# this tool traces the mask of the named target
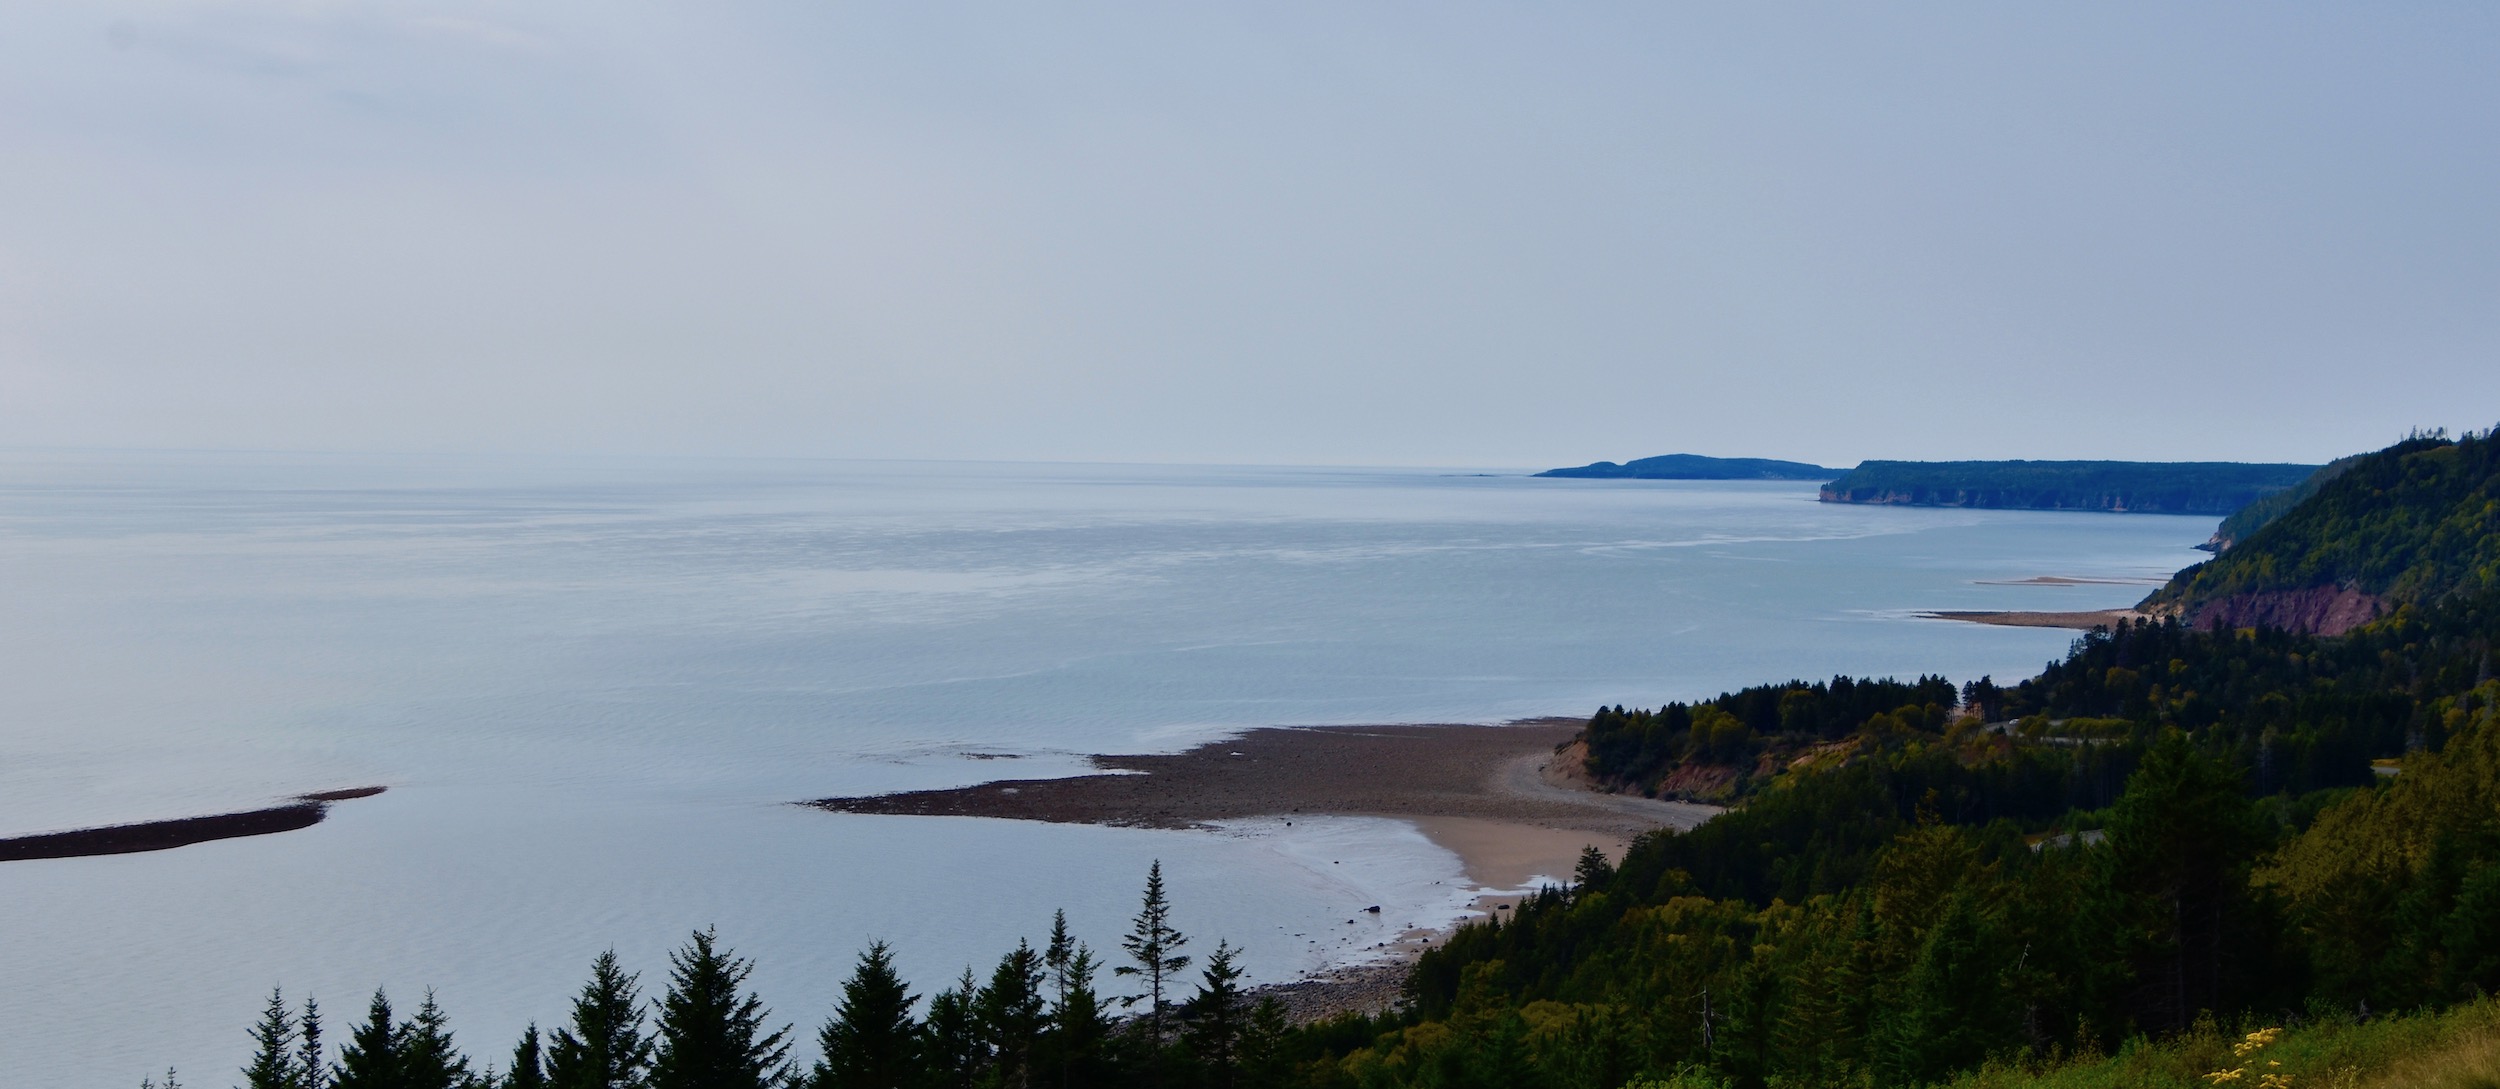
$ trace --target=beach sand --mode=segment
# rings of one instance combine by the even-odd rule
[[[2125,621],[2137,619],[2152,619],[2149,615],[2129,608],[2093,611],[1936,611],[1921,613],[1921,617],[2002,626],[2058,628],[2081,630],[2112,626]]]
[[[1042,780],[1007,780],[951,789],[817,800],[808,804],[834,811],[893,815],[950,815],[1162,828],[1206,827],[1215,821],[1300,814],[1387,817],[1410,820],[1433,841],[1459,856],[1471,880],[1491,888],[1518,888],[1535,876],[1567,877],[1582,848],[1593,844],[1616,856],[1638,834],[1662,827],[1689,828],[1719,812],[1714,806],[1599,793],[1577,775],[1578,753],[1563,753],[1583,724],[1578,719],[1547,719],[1500,725],[1412,725],[1258,729],[1176,754],[1095,756],[1091,761],[1107,773]]]
[[[953,789],[818,800],[808,804],[835,811],[871,814],[964,816],[1165,828],[1208,827],[1218,821],[1300,814],[1385,817],[1410,821],[1431,841],[1457,855],[1471,883],[1491,891],[1475,905],[1485,915],[1508,909],[1518,890],[1541,878],[1568,880],[1583,849],[1595,845],[1617,859],[1636,835],[1662,828],[1689,829],[1721,811],[1718,807],[1598,792],[1581,772],[1578,719],[1538,719],[1502,725],[1405,725],[1258,729],[1176,754],[1095,756],[1091,761],[1106,773],[1048,780],[1006,780]],[[1343,966],[1308,979],[1257,988],[1258,996],[1279,998],[1298,1021],[1349,1011],[1373,1012],[1394,1003],[1411,959],[1443,935],[1416,930],[1393,943],[1388,961]]]

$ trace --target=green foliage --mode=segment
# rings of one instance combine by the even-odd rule
[[[1846,739],[1867,731],[1880,740],[1918,729],[1939,729],[1958,698],[1954,686],[1942,677],[1924,676],[1913,682],[1836,677],[1827,683],[1798,681],[1747,688],[1692,706],[1672,701],[1655,711],[1600,707],[1585,732],[1590,773],[1610,785],[1651,794],[1669,771],[1685,762],[1735,767],[1740,786],[1748,780],[1758,755],[1768,746],[1794,747]]]
[[[2298,485],[2320,467],[2308,465],[2215,462],[2017,461],[1936,462],[1868,461],[1823,487],[1825,501],[2029,509],[2100,510],[2182,514],[2230,514],[2266,496]]]
[[[768,1089],[779,1085],[787,1074],[788,1028],[765,1031],[767,1012],[758,998],[744,989],[753,964],[717,947],[717,937],[710,929],[694,932],[686,946],[671,954],[671,986],[659,1002],[656,1040],[648,1083],[652,1089]]]
[[[2500,438],[2486,431],[2453,441],[2435,437],[2413,438],[2360,459],[2309,498],[2209,562],[2187,570],[2146,601],[2149,607],[2181,607],[2192,613],[2207,603],[2234,595],[2326,587],[2355,589],[2400,603],[2433,604],[2453,595],[2485,592],[2500,586]]]
[[[2231,1047],[2238,1033],[2274,1025],[2287,1026],[2275,1041],[2254,1054],[2255,1066],[2290,1076],[2294,1089],[2477,1089],[2500,1083],[2500,1000],[2478,999],[2448,1010],[2356,1019],[2348,1011],[2288,1020],[2249,1019],[2228,1033],[2211,1021],[2163,1040],[2134,1039],[2109,1053],[2092,1048],[2076,1054],[2009,1056],[1945,1082],[1945,1089],[2212,1089],[2214,1085],[2252,1086],[2253,1077],[2216,1083],[2208,1075],[2237,1065]]]
[[[1116,975],[1140,977],[1147,985],[1147,994],[1127,1000],[1132,1003],[1142,999],[1148,1004],[1147,1018],[1152,1040],[1158,1047],[1165,1038],[1164,1011],[1167,978],[1187,968],[1190,958],[1177,952],[1189,939],[1169,925],[1169,906],[1157,860],[1151,864],[1140,910],[1122,944],[1133,963],[1114,967]]]
[[[2210,541],[2215,552],[2226,550],[2247,539],[2257,530],[2298,506],[2322,487],[2370,455],[2356,454],[2337,459],[2320,468],[2298,484],[2282,491],[2258,498],[2223,519]]]
[[[279,990],[273,988],[262,1018],[250,1032],[254,1045],[253,1057],[242,1072],[245,1079],[242,1089],[302,1089],[296,1049],[299,1042],[294,1015]]]
[[[556,1028],[548,1052],[548,1082],[557,1089],[638,1089],[645,1085],[652,1044],[645,1034],[636,976],[622,971],[611,949],[594,960],[592,977],[572,1003],[570,1026]]]
[[[917,1080],[921,1064],[918,1025],[910,1012],[918,1001],[894,968],[891,949],[882,941],[873,943],[861,955],[852,975],[845,981],[834,1015],[818,1033],[822,1055],[809,1080],[810,1089],[903,1089]]]
[[[533,1021],[527,1028],[515,1047],[511,1063],[502,1081],[502,1089],[547,1089],[548,1083],[541,1036],[537,1026]]]

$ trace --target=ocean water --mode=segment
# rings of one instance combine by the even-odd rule
[[[2213,519],[1823,506],[1809,484],[1541,481],[1474,471],[669,460],[547,460],[12,452],[0,464],[0,835],[222,811],[314,790],[385,784],[312,829],[140,855],[0,864],[0,1087],[124,1085],[176,1065],[189,1085],[230,1083],[269,987],[317,996],[340,1029],[379,984],[410,1006],[431,986],[474,1056],[500,1061],[526,1022],[556,1023],[595,954],[610,947],[656,991],[668,951],[704,925],[758,964],[753,983],[811,1042],[859,948],[884,938],[925,993],[1046,929],[1054,907],[1097,949],[1115,952],[1149,862],[1162,860],[1184,931],[1241,945],[1254,978],[1271,981],[1360,958],[1405,925],[1448,923],[1473,896],[1454,860],[1400,821],[1341,819],[1182,832],[828,814],[787,804],[804,798],[1078,772],[1086,752],[1170,750],[1257,725],[1500,720],[1706,696],[1742,684],[1837,673],[2019,678],[2062,652],[2072,633],[1918,620],[1923,608],[2114,608],[2194,559]],[[2138,582],[2023,585],[2037,575]]]

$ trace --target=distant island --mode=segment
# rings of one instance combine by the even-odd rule
[[[1845,503],[2214,515],[2229,515],[2260,500],[2303,484],[2322,467],[2314,465],[2216,462],[2016,461],[1867,461],[1823,486],[1820,497],[1823,502]]]
[[[1639,459],[1624,464],[1602,461],[1574,468],[1559,468],[1537,473],[1536,477],[1563,478],[1680,480],[1771,480],[1828,481],[1843,474],[1841,470],[1790,461],[1750,458],[1720,458],[1691,454],[1671,454]]]

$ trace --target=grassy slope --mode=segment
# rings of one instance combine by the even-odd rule
[[[2211,1089],[2210,1073],[2248,1064],[2248,1074],[2219,1084],[2242,1089],[2255,1089],[2263,1072],[2290,1074],[2295,1089],[2459,1089],[2500,1086],[2500,1000],[2488,998],[2435,1013],[2380,1017],[2358,1024],[2336,1018],[2287,1029],[2275,1042],[2239,1060],[2232,1048],[2242,1037],[2209,1028],[2157,1044],[2134,1042],[2115,1055],[2036,1065],[1993,1065],[1948,1083],[1951,1089]]]

